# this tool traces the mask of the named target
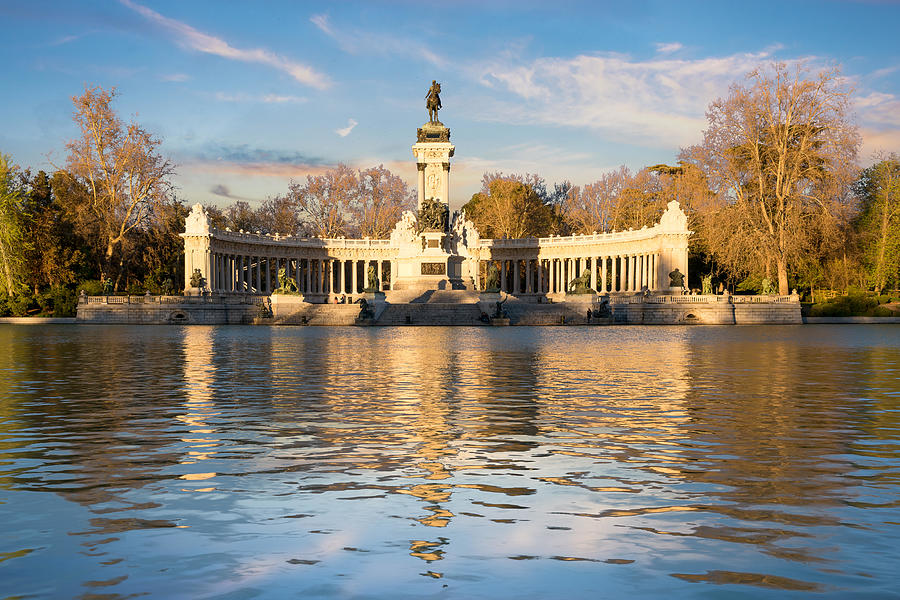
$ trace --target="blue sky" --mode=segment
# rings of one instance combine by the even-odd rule
[[[289,182],[343,162],[360,168],[382,164],[413,182],[412,146],[416,128],[428,119],[423,100],[432,78],[443,84],[441,120],[450,127],[457,148],[452,174],[451,204],[455,209],[477,191],[484,171],[537,172],[551,182],[567,179],[585,185],[621,163],[633,168],[675,160],[680,148],[700,141],[706,106],[757,65],[775,60],[806,61],[814,69],[838,64],[853,88],[857,119],[864,141],[859,160],[867,164],[875,151],[900,151],[900,4],[894,2],[766,1],[472,2],[359,2],[106,0],[100,1],[0,0],[0,54],[4,72],[0,119],[0,149],[20,165],[46,169],[65,164],[65,142],[74,136],[71,98],[90,84],[119,88],[119,114],[136,119],[163,140],[163,151],[178,165],[176,183],[184,201],[225,204],[239,198],[255,203],[287,190]]]

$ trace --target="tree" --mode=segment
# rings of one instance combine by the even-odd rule
[[[110,105],[117,95],[115,89],[107,91],[98,86],[85,88],[84,95],[73,97],[75,108],[74,119],[80,130],[80,136],[68,143],[68,171],[88,190],[87,207],[98,228],[97,232],[105,248],[101,276],[109,277],[113,267],[113,255],[125,239],[134,231],[145,225],[155,208],[169,201],[171,186],[168,178],[174,173],[174,166],[156,151],[161,142],[136,123],[124,124]]]
[[[341,164],[319,176],[308,175],[305,184],[291,182],[289,189],[289,196],[296,206],[307,233],[318,237],[333,238],[346,236],[350,227],[349,214],[354,202],[359,184],[357,174],[345,164]]]
[[[23,205],[26,196],[18,176],[18,167],[12,164],[9,156],[0,153],[0,291],[10,296],[20,295],[27,289],[26,280],[26,252],[31,245],[25,235],[25,215],[23,211]]]
[[[900,209],[900,156],[892,154],[864,170],[854,187],[860,200],[861,209],[857,224],[862,239],[863,257],[876,291],[880,292],[890,283],[897,285],[900,281]]]
[[[375,239],[387,238],[404,211],[412,209],[415,203],[415,196],[401,177],[393,174],[382,165],[358,172],[358,186],[356,196],[350,210],[359,237],[369,237]]]
[[[287,235],[297,235],[301,225],[297,212],[295,201],[288,195],[278,195],[265,201],[256,212],[256,221],[259,225],[259,229],[265,233]]]
[[[261,230],[261,224],[259,220],[257,212],[252,209],[247,201],[237,201],[225,208],[224,215],[225,226],[234,231],[257,231]]]
[[[629,170],[624,165],[613,171],[606,173],[596,182],[582,186],[575,186],[571,188],[562,203],[563,212],[572,232],[578,234],[588,234],[613,230],[618,206],[622,192],[628,184],[632,176]]]
[[[807,70],[801,66],[792,72],[785,64],[777,64],[751,72],[745,85],[733,84],[728,96],[712,103],[707,112],[708,127],[701,145],[682,151],[682,158],[700,167],[720,199],[721,208],[708,216],[716,223],[707,229],[728,237],[710,245],[711,250],[736,270],[757,271],[774,268],[781,294],[789,293],[788,275],[804,258],[823,249],[818,242],[828,239],[827,230],[834,227],[833,205],[849,182],[860,138],[849,116],[849,92],[843,85],[836,70],[826,70],[806,79]]]
[[[544,200],[547,196],[542,177],[533,174],[504,176],[499,173],[484,174],[482,191],[476,194],[462,208],[468,218],[472,220],[481,236],[487,238],[514,238],[546,236],[559,231],[562,224],[561,215]],[[543,189],[544,194],[539,193]]]

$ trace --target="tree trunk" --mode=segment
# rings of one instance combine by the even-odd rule
[[[776,260],[777,268],[779,291],[779,295],[787,295],[791,292],[789,292],[786,262],[783,257],[779,256]]]

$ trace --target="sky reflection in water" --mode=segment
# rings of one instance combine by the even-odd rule
[[[404,597],[745,597],[898,597],[898,420],[900,329],[886,326],[526,328],[478,328],[0,327],[0,578],[3,596],[123,598],[144,592],[159,598]]]

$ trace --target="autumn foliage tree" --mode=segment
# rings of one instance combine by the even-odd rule
[[[296,208],[300,220],[307,234],[325,238],[346,237],[386,238],[404,210],[413,208],[413,196],[405,182],[382,166],[357,172],[343,163],[319,175],[308,175],[305,182],[292,182],[289,188],[288,198]]]
[[[475,195],[461,209],[474,224],[480,235],[486,238],[514,238],[546,236],[560,231],[562,224],[561,218],[556,206],[547,192],[542,178],[534,174],[504,176],[499,173],[486,173],[483,178],[483,190]]]
[[[79,136],[67,144],[69,153],[66,171],[87,189],[85,212],[82,217],[95,232],[104,249],[101,276],[110,277],[114,267],[114,254],[127,237],[147,223],[157,207],[170,201],[172,189],[169,178],[174,172],[174,166],[158,152],[160,141],[136,123],[124,124],[111,105],[117,94],[115,89],[108,91],[100,87],[88,87],[83,94],[72,98],[75,107],[74,120],[79,129]]]
[[[706,215],[709,224],[706,231],[717,235],[707,246],[716,257],[734,271],[773,272],[781,294],[789,293],[788,274],[803,260],[813,254],[820,256],[832,235],[828,231],[834,228],[834,204],[852,178],[859,137],[850,117],[849,94],[835,70],[826,70],[812,76],[801,66],[794,69],[780,63],[750,73],[745,84],[733,84],[728,96],[712,103],[707,112],[708,126],[701,144],[683,151],[682,158],[696,165],[702,170],[721,203],[720,207]]]
[[[900,157],[893,153],[863,171],[855,187],[861,203],[861,209],[857,222],[857,226],[860,233],[864,261],[875,290],[879,292],[891,284],[900,285]]]
[[[22,210],[25,198],[25,193],[18,177],[18,168],[12,164],[10,157],[0,153],[0,292],[10,296],[20,295],[27,287],[25,282],[26,270],[26,252],[31,244],[25,235],[25,215]]]

